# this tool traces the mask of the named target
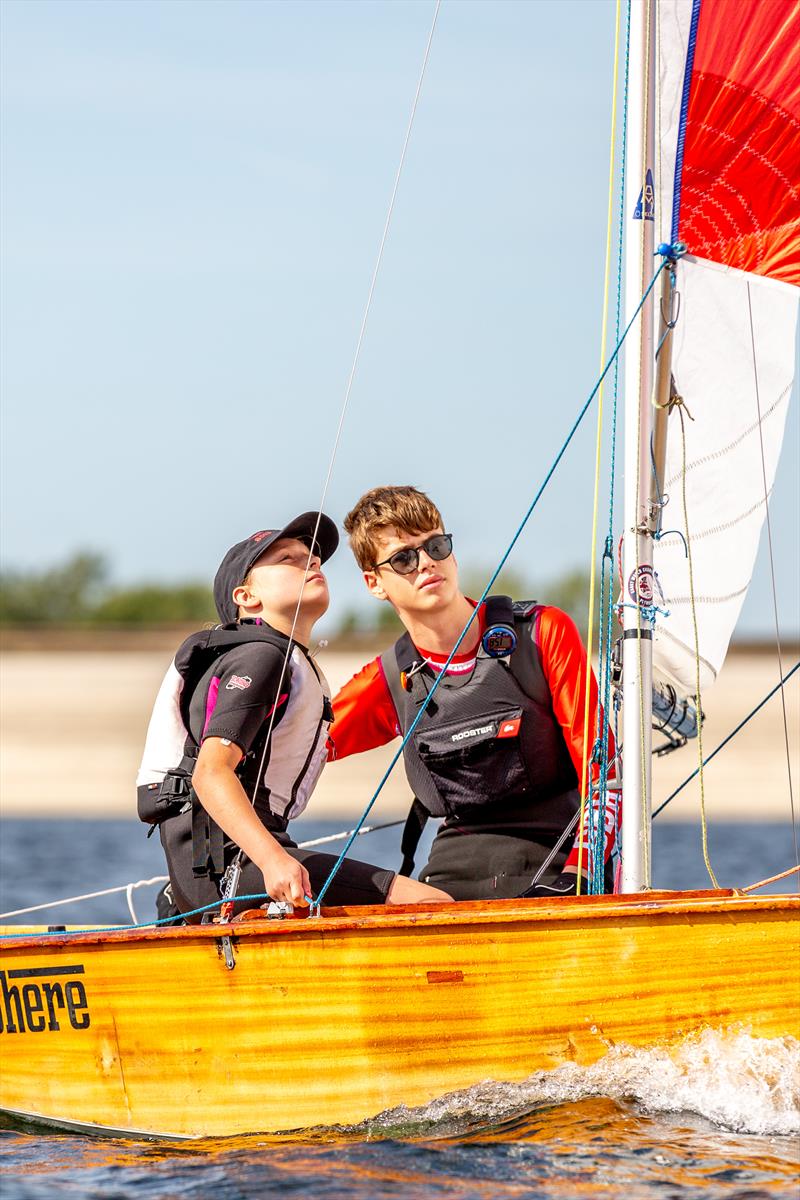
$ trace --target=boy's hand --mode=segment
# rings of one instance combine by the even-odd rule
[[[306,897],[311,895],[310,878],[305,868],[282,848],[276,844],[275,849],[270,854],[267,860],[260,864],[265,884],[265,890],[272,900],[287,902],[295,906],[307,906]]]

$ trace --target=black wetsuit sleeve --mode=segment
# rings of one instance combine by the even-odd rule
[[[245,753],[249,751],[259,730],[274,708],[277,721],[288,700],[291,668],[288,664],[281,680],[284,657],[276,647],[258,642],[237,647],[221,656],[210,675],[205,692],[205,712],[202,716],[203,726],[200,740],[210,737],[229,739]]]

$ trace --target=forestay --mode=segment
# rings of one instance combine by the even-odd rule
[[[654,563],[667,615],[657,615],[653,666],[678,685],[695,692],[695,650],[689,569],[683,538],[691,537],[694,593],[701,664],[700,685],[708,688],[720,669],[749,584],[778,463],[795,368],[800,259],[800,0],[665,0],[660,6],[658,39],[660,87],[656,221],[656,242],[684,242],[689,254],[678,265],[679,312],[673,340],[673,375],[685,412],[685,479],[688,531],[683,511],[684,447],[678,420],[671,420],[664,489],[671,500],[663,516],[664,536],[655,543]]]

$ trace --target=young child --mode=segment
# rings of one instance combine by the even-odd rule
[[[336,856],[298,849],[286,830],[290,819],[303,813],[324,764],[331,713],[329,685],[308,652],[313,625],[329,606],[328,586],[321,567],[339,545],[336,527],[327,516],[310,511],[279,529],[261,530],[233,546],[224,557],[214,580],[214,599],[223,626],[193,635],[181,645],[160,689],[151,718],[137,784],[140,818],[158,825],[168,864],[173,901],[180,912],[188,912],[219,900],[222,875],[240,849],[245,853],[238,895],[267,893],[271,899],[304,906],[326,880]],[[450,899],[445,893],[368,864],[346,858],[326,895],[331,905],[409,903]]]
[[[365,666],[334,698],[333,757],[338,758],[383,744],[408,731],[469,619],[475,618],[404,750],[405,771],[416,798],[403,838],[404,874],[413,870],[413,852],[428,814],[445,818],[420,877],[459,899],[506,898],[523,895],[556,896],[576,893],[578,868],[588,873],[589,853],[575,829],[534,888],[531,882],[580,808],[579,780],[584,758],[584,720],[587,656],[574,622],[558,608],[529,603],[513,605],[506,597],[489,598],[478,613],[460,588],[452,540],[433,501],[412,487],[382,487],[364,494],[345,520],[351,546],[370,593],[393,606],[407,631],[389,652]],[[614,843],[618,790],[612,769],[604,822],[606,863]],[[597,686],[591,677],[588,731],[589,761],[596,733]],[[609,730],[609,759],[614,761],[614,744]]]

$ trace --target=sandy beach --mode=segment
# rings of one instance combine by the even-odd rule
[[[0,655],[0,814],[7,816],[135,816],[134,782],[152,701],[171,655],[170,649],[128,649],[91,652],[16,650]],[[705,797],[709,820],[787,820],[791,818],[781,699],[777,694],[705,771]],[[707,755],[776,683],[778,676],[776,653],[732,652],[715,687],[705,697],[704,751]],[[361,814],[395,749],[388,747],[328,766],[312,800],[310,812],[318,816],[351,818]],[[654,800],[657,805],[698,766],[696,741],[678,752],[654,761]],[[373,811],[376,818],[402,815],[411,800],[401,765],[393,773]],[[334,691],[360,667],[366,655],[326,651],[319,659]],[[785,692],[795,792],[797,788],[800,715],[800,681],[796,675]],[[699,786],[696,779],[671,803],[660,819],[687,820],[699,816]]]

